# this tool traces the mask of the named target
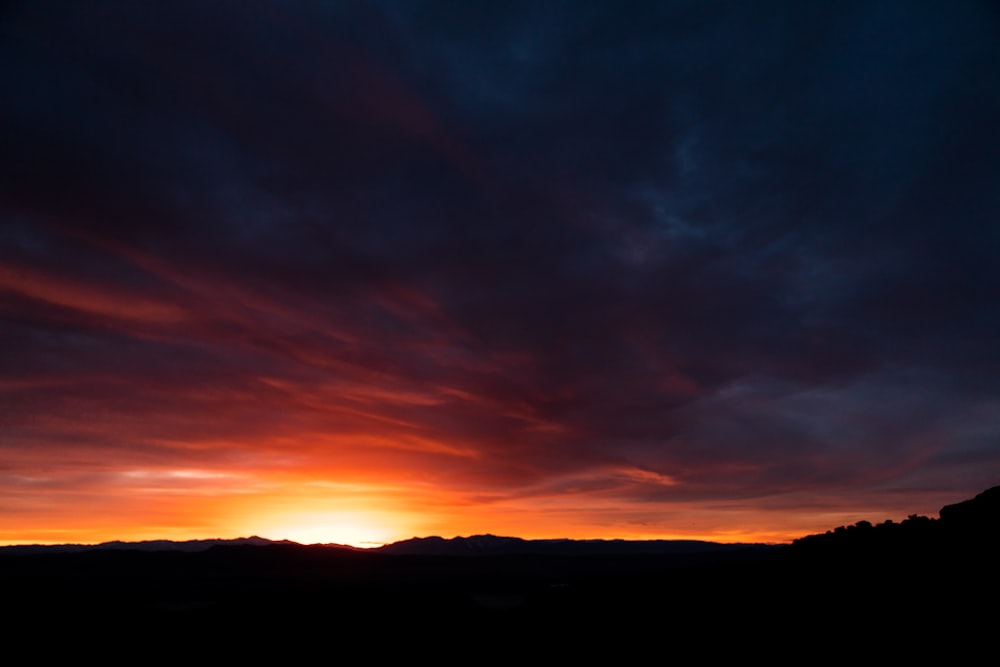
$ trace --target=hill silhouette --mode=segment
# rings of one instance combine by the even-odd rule
[[[868,656],[921,657],[944,650],[954,659],[989,645],[995,633],[1000,486],[967,501],[942,508],[939,519],[912,515],[902,522],[860,523],[801,538],[783,547],[697,543],[543,540],[482,536],[409,540],[375,550],[269,541],[256,538],[205,543],[111,543],[84,549],[0,549],[0,578],[11,636],[30,631],[92,643],[95,637],[125,636],[180,659],[192,651],[228,660],[260,657],[263,651],[312,655],[311,651],[358,643],[362,637],[378,637],[364,645],[377,655],[411,659],[423,653],[449,663],[447,649],[460,645],[511,659],[534,653],[553,658],[588,657],[596,650],[614,650],[620,659],[639,658],[655,648],[711,651],[713,656],[746,657],[748,650],[788,651],[793,640],[805,659],[817,651],[845,656],[858,649]]]
[[[374,551],[394,555],[459,556],[511,555],[652,555],[706,554],[749,549],[769,549],[772,545],[754,544],[725,544],[706,541],[682,540],[647,540],[639,541],[619,540],[525,539],[485,534],[447,539],[437,536],[409,539],[380,547]]]
[[[939,512],[939,518],[911,515],[901,522],[885,521],[877,525],[865,520],[850,526],[841,526],[822,534],[810,535],[797,539],[781,554],[787,560],[832,559],[857,561],[874,564],[890,559],[917,566],[927,566],[933,563],[947,564],[951,561],[971,562],[978,563],[995,555],[1000,535],[1000,486],[986,490],[969,500],[945,506]]]

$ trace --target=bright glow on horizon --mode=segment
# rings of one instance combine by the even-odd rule
[[[113,475],[108,478],[124,484],[133,501],[121,504],[118,486],[75,496],[72,512],[59,505],[53,510],[40,495],[35,506],[22,502],[22,513],[0,526],[0,545],[35,544],[95,544],[111,541],[230,539],[255,535],[274,540],[289,540],[302,544],[342,544],[366,549],[415,537],[450,537],[486,534],[535,539],[680,540],[781,543],[865,519],[877,523],[886,519],[901,520],[910,514],[935,515],[935,510],[872,504],[851,508],[810,508],[779,511],[759,506],[707,508],[695,503],[662,503],[639,512],[608,499],[551,497],[472,499],[465,495],[420,484],[383,485],[366,481],[336,482],[257,475],[216,476],[209,473],[172,470],[162,474]],[[207,493],[205,478],[211,478],[213,493]],[[786,499],[794,509],[796,499]]]
[[[337,544],[365,548],[378,547],[395,540],[395,531],[389,528],[396,519],[375,511],[310,511],[270,517],[262,523],[260,529],[253,531],[258,535],[277,540],[287,539],[302,544]]]
[[[42,482],[25,482],[7,493],[8,517],[0,527],[0,545],[35,544],[95,544],[112,541],[231,539],[255,535],[273,540],[289,540],[302,544],[340,544],[367,549],[415,537],[451,537],[487,534],[533,539],[702,540],[725,543],[739,542],[782,543],[864,519],[877,523],[886,519],[901,520],[910,514],[934,515],[944,501],[931,501],[928,507],[881,503],[882,498],[862,499],[858,505],[808,504],[792,493],[754,503],[707,506],[696,501],[646,503],[642,508],[632,507],[611,493],[575,494],[533,489],[518,494],[476,494],[473,489],[456,490],[430,482],[431,476],[393,481],[391,474],[350,470],[269,470],[265,467],[173,466],[159,468],[138,464],[85,477],[90,486],[71,487],[72,475],[55,469]],[[49,493],[34,493],[36,484],[45,484]]]

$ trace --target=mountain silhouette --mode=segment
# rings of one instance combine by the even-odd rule
[[[37,553],[76,553],[97,550],[152,551],[169,551],[192,552],[203,551],[217,546],[236,545],[261,546],[279,544],[296,544],[287,540],[276,541],[256,536],[243,538],[223,539],[205,539],[181,541],[164,540],[122,541],[118,540],[89,545],[85,544],[37,545],[17,545],[0,547],[0,552],[28,554]]]
[[[227,540],[112,542],[89,547],[0,548],[0,589],[4,592],[8,637],[41,632],[71,647],[112,633],[181,661],[193,655],[228,660],[258,660],[267,650],[285,662],[294,654],[311,661],[320,652],[362,646],[374,656],[412,661],[422,654],[440,662],[488,655],[492,659],[588,660],[598,651],[614,651],[617,660],[648,659],[651,650],[678,656],[707,651],[716,659],[796,651],[796,660],[810,660],[820,654],[845,659],[857,654],[880,659],[923,659],[940,651],[958,663],[993,645],[998,584],[997,556],[1000,486],[969,500],[943,507],[939,519],[912,515],[902,522],[860,522],[796,540],[786,546],[726,545],[698,542],[591,540],[528,540],[490,535],[406,540],[374,550],[278,542],[256,537]],[[459,644],[476,653],[447,653]]]
[[[773,545],[757,544],[726,544],[707,541],[681,540],[604,540],[540,539],[530,540],[486,534],[466,537],[444,538],[436,536],[399,541],[373,550],[392,555],[456,556],[508,555],[624,555],[655,554],[665,555],[713,553],[747,549],[770,549]]]
[[[947,525],[978,532],[985,532],[1000,529],[1000,485],[989,489],[979,494],[972,499],[943,507],[939,513],[941,521]]]

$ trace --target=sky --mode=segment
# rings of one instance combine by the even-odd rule
[[[246,536],[370,546],[414,536],[490,533],[535,538],[679,538],[781,542],[848,523],[924,516],[1000,483],[1000,5],[992,0],[560,2],[274,1],[66,2],[4,2],[0,26],[0,544]]]

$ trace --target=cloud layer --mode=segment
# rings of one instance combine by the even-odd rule
[[[928,511],[997,483],[1000,470],[1000,271],[995,256],[1000,243],[1000,11],[992,1],[948,3],[667,2],[624,8],[615,3],[240,3],[16,2],[0,16],[0,123],[5,133],[0,185],[0,540],[18,540],[25,526],[79,527],[129,492],[138,506],[172,493],[188,499],[225,494],[218,529],[245,498],[285,498],[294,484],[361,484],[440,519],[439,531],[553,519],[522,531],[558,535],[568,520],[611,535],[796,531],[804,514]],[[193,528],[166,506],[156,526]],[[317,490],[310,504],[347,502]]]

